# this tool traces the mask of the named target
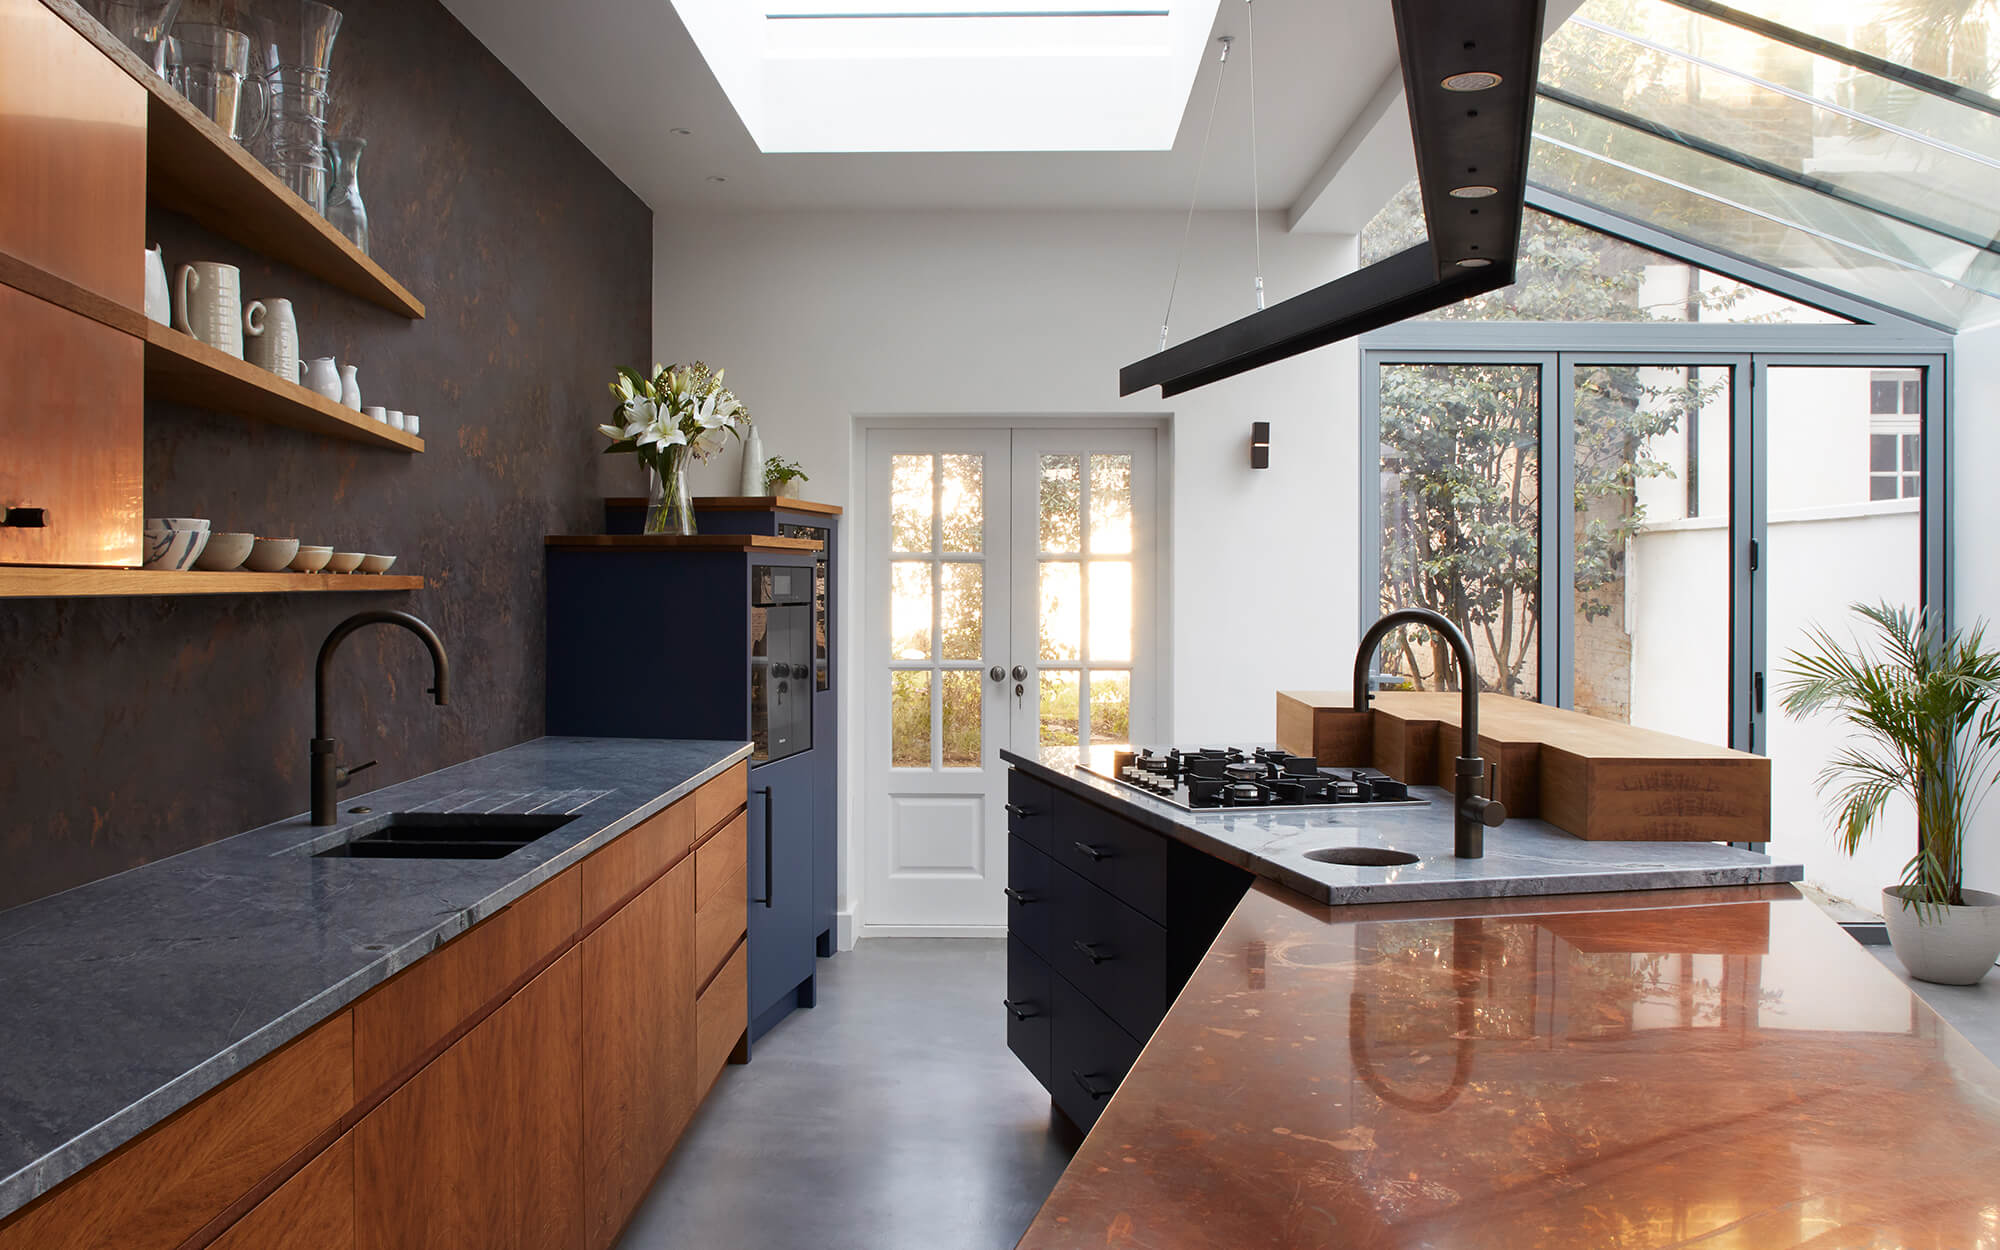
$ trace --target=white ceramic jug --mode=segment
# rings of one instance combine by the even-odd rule
[[[341,388],[340,401],[343,406],[357,412],[362,411],[361,395],[358,383],[358,367],[352,363],[341,366]]]
[[[148,318],[162,325],[172,325],[170,291],[161,248],[157,245],[146,249],[145,259],[144,309]]]
[[[292,303],[287,299],[273,298],[254,301],[246,308],[245,323],[246,331],[251,337],[245,348],[249,362],[296,384],[300,379],[300,360],[297,324]]]
[[[240,292],[240,273],[237,267],[215,262],[198,262],[179,267],[176,275],[174,327],[238,359],[243,357],[243,310]]]
[[[329,399],[337,402],[341,399],[342,385],[335,358],[330,357],[314,358],[307,366],[304,383],[308,388]]]

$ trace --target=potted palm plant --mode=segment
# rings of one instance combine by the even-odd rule
[[[1912,803],[1918,822],[1917,848],[1898,885],[1884,889],[1882,905],[1891,946],[1912,977],[1945,984],[1974,984],[2000,959],[2000,896],[1963,886],[1965,841],[1977,810],[2000,776],[2000,655],[1983,648],[1983,622],[1967,631],[1945,631],[1929,612],[1880,604],[1852,608],[1872,627],[1872,645],[1839,641],[1822,627],[1809,629],[1807,646],[1791,653],[1782,704],[1794,720],[1831,711],[1858,732],[1858,739],[1827,761],[1818,776],[1818,789],[1831,806],[1843,850],[1852,855],[1895,800]]]

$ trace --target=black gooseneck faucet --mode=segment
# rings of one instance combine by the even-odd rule
[[[1479,754],[1478,700],[1480,681],[1471,648],[1462,631],[1445,616],[1428,609],[1404,608],[1383,615],[1363,635],[1355,661],[1352,707],[1365,712],[1371,702],[1370,661],[1382,638],[1395,627],[1411,624],[1426,626],[1446,638],[1457,662],[1461,692],[1461,754],[1455,759],[1454,830],[1455,853],[1458,858],[1483,858],[1483,829],[1500,825],[1507,818],[1503,803],[1485,795],[1485,762]]]
[[[434,685],[430,691],[439,707],[448,703],[449,664],[442,644],[432,628],[416,616],[398,610],[372,610],[358,613],[340,622],[327,636],[318,654],[315,675],[314,735],[310,745],[311,824],[315,826],[332,826],[337,820],[337,792],[354,774],[375,764],[372,760],[348,769],[338,763],[337,742],[329,736],[327,710],[329,660],[347,636],[370,624],[395,624],[413,632],[429,649],[434,667]]]

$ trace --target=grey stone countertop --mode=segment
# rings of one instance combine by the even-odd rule
[[[1513,818],[1485,832],[1483,859],[1456,859],[1450,793],[1435,787],[1411,787],[1411,796],[1430,800],[1427,806],[1356,807],[1310,810],[1277,808],[1191,812],[1077,768],[1077,748],[1043,748],[1038,756],[1002,749],[1004,761],[1069,793],[1113,809],[1144,826],[1321,902],[1339,905],[1400,901],[1502,897],[1799,881],[1803,866],[1711,842],[1585,841],[1539,820]],[[1395,849],[1419,856],[1418,863],[1389,867],[1357,867],[1308,860],[1308,851],[1340,846]]]
[[[724,741],[542,738],[364,795],[343,795],[342,808],[366,805],[376,816],[342,814],[338,827],[315,830],[302,815],[0,912],[0,1214],[11,1213],[195,1099],[748,755],[750,744]],[[345,839],[345,830],[391,811],[575,812],[575,820],[500,859],[315,858],[310,851]]]

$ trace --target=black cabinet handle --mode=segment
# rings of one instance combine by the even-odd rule
[[[1074,949],[1091,960],[1094,966],[1112,959],[1112,955],[1103,953],[1096,944],[1075,940],[1072,944]]]
[[[755,792],[763,794],[765,834],[764,832],[765,849],[764,896],[749,901],[760,903],[768,909],[773,906],[773,787],[765,787]]]
[[[1017,805],[1010,802],[1004,805],[1005,811],[1010,815],[1024,821],[1033,818],[1036,814],[1035,809],[1024,805]]]
[[[1101,1086],[1093,1082],[1092,1076],[1072,1070],[1071,1074],[1074,1080],[1093,1101],[1100,1101],[1111,1096],[1115,1090],[1115,1086]]]
[[[1017,905],[1024,906],[1040,901],[1036,896],[1015,889],[1011,887],[1003,887],[1003,893]]]
[[[1003,999],[1003,1004],[1013,1016],[1016,1021],[1023,1021],[1040,1016],[1040,1012],[1034,1009],[1032,1004],[1019,1003],[1011,999]]]
[[[1109,853],[1093,845],[1081,841],[1077,841],[1073,843],[1076,850],[1095,861],[1101,861],[1109,857]]]

